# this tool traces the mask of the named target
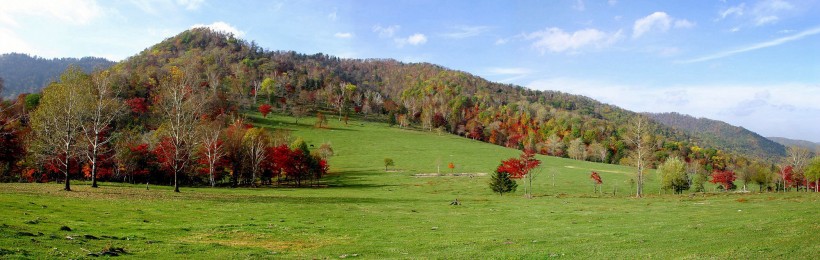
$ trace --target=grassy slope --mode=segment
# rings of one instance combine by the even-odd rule
[[[450,136],[403,130],[372,123],[356,123],[346,127],[332,120],[330,130],[315,130],[305,125],[292,125],[292,118],[275,117],[259,121],[275,127],[289,128],[312,144],[331,141],[337,154],[331,161],[333,175],[325,180],[331,187],[315,189],[231,189],[185,188],[181,194],[174,194],[170,188],[154,186],[149,192],[140,186],[107,183],[98,190],[79,183],[73,192],[61,192],[58,184],[0,184],[0,258],[83,257],[88,251],[99,251],[108,246],[125,248],[133,258],[178,258],[180,253],[195,258],[337,258],[343,255],[370,258],[544,258],[552,256],[579,258],[811,258],[820,248],[817,244],[819,194],[752,194],[668,195],[639,199],[625,198],[632,168],[544,157],[545,166],[535,183],[536,199],[523,199],[519,193],[501,197],[490,192],[486,184],[490,177],[412,177],[413,173],[436,172],[435,159],[442,158],[442,171],[446,173],[446,162],[454,161],[457,172],[490,172],[500,159],[518,155],[517,151]],[[617,183],[620,191],[617,197],[592,195],[588,169],[600,170],[608,191]],[[385,173],[381,162],[385,156],[395,159],[400,172]],[[462,206],[448,206],[455,197],[464,202]],[[551,169],[556,169],[556,186],[552,186]],[[657,190],[656,182],[650,180],[648,191]],[[61,225],[72,227],[73,231],[59,231]],[[102,239],[82,238],[86,234]],[[312,118],[301,122],[312,124]]]

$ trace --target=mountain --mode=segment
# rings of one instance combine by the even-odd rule
[[[820,143],[810,142],[812,141],[799,140],[791,139],[780,137],[766,137],[769,139],[776,142],[788,147],[791,146],[795,146],[809,149],[811,151],[820,151]]]
[[[0,76],[4,81],[4,87],[3,91],[0,95],[7,96],[12,96],[23,93],[30,93],[37,92],[52,81],[56,80],[59,76],[68,66],[73,64],[78,66],[86,72],[92,72],[95,68],[106,69],[116,63],[106,59],[93,57],[75,58],[61,58],[47,59],[26,54],[14,53],[7,54],[0,54]]]
[[[786,148],[784,145],[763,137],[756,133],[748,130],[742,127],[734,126],[721,121],[704,118],[698,118],[678,113],[672,112],[670,113],[646,113],[649,117],[662,124],[681,130],[695,138],[699,143],[713,146],[716,148],[758,158],[778,158],[786,155]]]

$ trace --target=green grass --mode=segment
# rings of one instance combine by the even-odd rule
[[[240,188],[185,188],[177,195],[169,187],[153,186],[147,191],[140,185],[105,183],[95,190],[78,181],[71,192],[60,191],[60,184],[0,184],[0,258],[82,258],[106,248],[124,248],[128,257],[144,259],[165,258],[223,259],[292,258],[460,258],[475,259],[502,258],[764,258],[811,259],[820,248],[817,238],[820,231],[818,193],[715,193],[691,195],[657,195],[657,182],[650,176],[647,199],[630,198],[628,179],[634,174],[631,167],[598,164],[541,156],[544,166],[534,183],[535,199],[522,198],[520,191],[503,197],[492,193],[486,185],[490,177],[416,177],[412,174],[436,172],[436,160],[441,158],[441,172],[448,173],[447,162],[455,162],[457,173],[490,173],[500,160],[516,155],[520,152],[457,137],[392,128],[377,123],[355,122],[346,127],[331,119],[331,129],[312,129],[313,119],[303,119],[295,126],[292,118],[276,116],[257,121],[268,126],[292,129],[295,136],[301,136],[314,146],[330,140],[337,155],[330,160],[332,175],[325,178],[326,188]],[[600,171],[608,194],[592,194],[589,170]],[[384,172],[383,158],[394,158],[398,172]],[[456,197],[464,204],[457,206],[448,205]],[[614,197],[610,191],[617,185],[619,191]],[[61,226],[71,227],[72,231],[60,231]]]

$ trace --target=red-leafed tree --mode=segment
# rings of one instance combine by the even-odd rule
[[[137,97],[129,99],[128,98],[125,102],[128,107],[133,114],[140,115],[148,112],[148,106],[145,98]]]
[[[785,191],[789,188],[793,186],[795,183],[793,171],[793,166],[789,165],[785,167],[779,172],[779,176],[781,179],[781,183],[783,191]]]
[[[728,190],[733,189],[735,185],[732,182],[736,180],[736,176],[734,172],[729,170],[717,170],[712,173],[710,182],[713,183],[718,184],[722,186],[724,190]]]
[[[258,107],[258,111],[266,118],[268,114],[272,111],[272,106],[268,104],[263,104]]]
[[[531,150],[527,150],[518,158],[512,158],[502,161],[501,165],[499,165],[496,171],[508,173],[512,179],[520,179],[526,177],[528,181],[528,187],[525,192],[526,196],[532,198],[532,181],[534,178],[535,172],[531,171],[541,165],[541,161],[534,157],[535,153]]]
[[[590,176],[591,179],[593,183],[594,191],[595,192],[599,192],[600,190],[599,188],[602,184],[602,180],[600,176],[597,172],[593,171]]]

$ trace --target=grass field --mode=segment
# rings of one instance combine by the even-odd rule
[[[534,183],[535,199],[524,199],[519,192],[499,197],[487,188],[488,176],[415,177],[417,173],[436,173],[439,160],[441,173],[448,173],[447,162],[454,162],[458,173],[490,173],[501,159],[515,156],[520,152],[452,136],[391,128],[378,123],[358,122],[345,126],[331,119],[331,129],[312,129],[313,119],[303,119],[295,126],[292,118],[275,116],[257,122],[274,127],[292,129],[295,136],[303,136],[311,145],[329,141],[337,154],[330,160],[332,175],[323,180],[327,188],[185,188],[177,195],[170,187],[154,186],[146,192],[145,186],[107,183],[95,190],[78,181],[71,192],[63,192],[59,184],[0,184],[0,258],[80,258],[110,248],[123,248],[126,258],[256,259],[261,258],[470,258],[766,258],[815,259],[820,247],[819,195],[815,193],[719,193],[672,195],[658,195],[658,182],[650,176],[646,190],[651,195],[642,199],[629,198],[633,168],[538,156],[545,163]],[[592,169],[601,172],[607,194],[593,194],[589,174]],[[396,171],[384,172],[383,158],[394,158]],[[456,198],[464,204],[450,207],[449,203]]]

